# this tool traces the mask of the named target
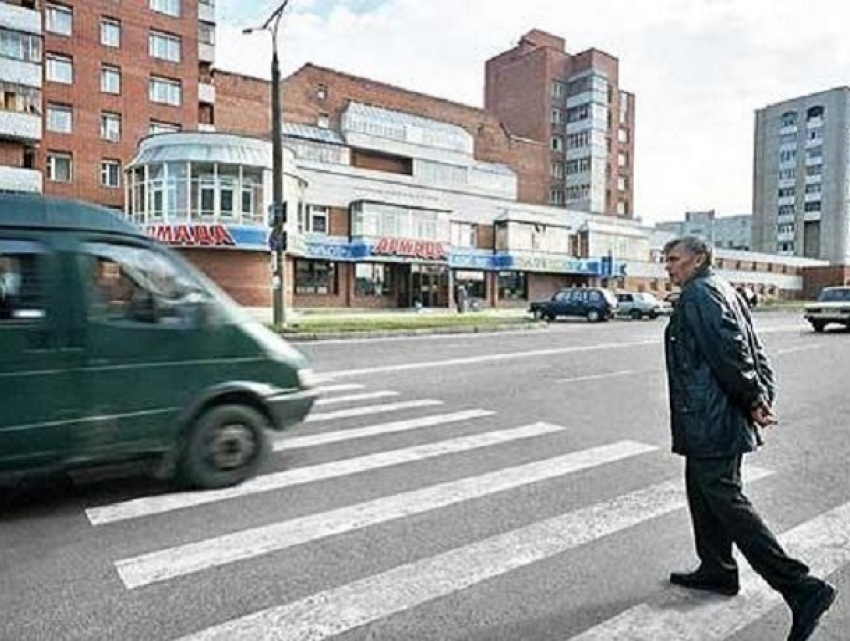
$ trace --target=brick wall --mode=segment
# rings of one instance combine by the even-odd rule
[[[816,299],[822,288],[832,286],[850,285],[850,266],[840,265],[831,265],[831,266],[803,268],[803,295],[805,299]]]
[[[20,144],[16,142],[0,140],[0,165],[19,168],[23,166],[24,147]]]
[[[269,256],[265,252],[230,250],[190,249],[179,249],[180,253],[200,269],[239,304],[248,307],[268,307],[272,305],[271,290],[271,276]]]
[[[73,156],[73,180],[67,184],[45,180],[45,194],[74,197],[110,206],[123,207],[124,188],[113,189],[101,187],[101,162],[106,159],[128,162],[134,156],[139,139],[149,133],[150,121],[155,120],[182,125],[184,129],[196,129],[198,120],[198,25],[197,2],[183,2],[183,16],[177,19],[150,11],[147,0],[123,0],[120,4],[110,0],[63,0],[62,4],[73,9],[73,36],[65,37],[45,31],[44,40],[45,61],[48,54],[54,53],[73,57],[74,83],[70,85],[44,81],[44,105],[54,102],[73,106],[73,134],[58,134],[45,129],[37,163],[44,170],[49,151],[71,152]],[[178,36],[182,39],[180,64],[151,59],[148,55],[150,29]],[[180,107],[165,106],[149,102],[149,79],[152,74],[166,78],[180,80],[182,84],[182,103]],[[100,90],[101,67],[103,63],[121,67],[121,95],[103,94]],[[100,18],[111,18],[121,21],[121,48],[104,47],[100,43]],[[121,140],[116,142],[101,140],[100,121],[102,112],[121,114]]]
[[[262,80],[215,69],[214,76],[216,91],[215,118],[217,131],[252,135],[270,138],[271,125],[270,106],[270,82]]]

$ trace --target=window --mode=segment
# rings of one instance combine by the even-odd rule
[[[59,5],[49,4],[45,6],[45,29],[50,32],[58,35],[71,36],[73,25],[73,12],[71,8]]]
[[[157,77],[151,77],[149,87],[149,98],[151,102],[166,104],[174,106],[180,106],[182,102],[182,90],[180,81]]]
[[[528,287],[527,274],[523,272],[499,272],[498,277],[498,291],[499,299],[506,300],[527,300],[528,296]]]
[[[559,99],[563,98],[566,94],[566,86],[564,82],[558,81],[552,81],[551,88],[551,97],[554,99]]]
[[[193,317],[192,310],[199,296],[203,297],[205,289],[190,271],[164,254],[154,249],[114,244],[94,243],[86,246],[86,253],[78,260],[84,281],[89,317],[97,321],[112,323],[147,323],[176,326],[184,325]]]
[[[100,36],[102,46],[115,47],[120,47],[121,41],[121,25],[120,21],[107,18],[103,18],[101,21]]]
[[[626,154],[622,153],[618,154],[618,166],[621,167],[626,167],[628,161],[627,156]]]
[[[451,243],[453,247],[463,247],[474,248],[478,246],[478,225],[472,223],[456,222],[450,223]]]
[[[200,22],[199,25],[199,43],[207,45],[215,45],[215,24]]]
[[[559,189],[550,189],[550,204],[557,206],[563,205],[565,201],[564,198],[564,192]]]
[[[4,28],[0,28],[0,57],[4,57],[29,62],[40,63],[42,58],[41,38],[37,35],[14,31],[9,30]]]
[[[618,143],[627,143],[629,139],[628,131],[627,129],[619,128],[618,131]]]
[[[58,182],[70,182],[72,179],[72,154],[63,152],[49,152],[47,158],[47,170],[48,180]]]
[[[46,58],[46,79],[49,81],[67,84],[72,84],[74,79],[73,70],[73,63],[72,58],[56,54],[48,54]]]
[[[121,140],[121,115],[117,113],[107,112],[103,112],[101,115],[101,122],[100,131],[102,139],[116,142]]]
[[[317,99],[323,101],[327,99],[328,95],[328,88],[326,84],[318,84],[316,94]]]
[[[150,124],[149,131],[150,134],[167,133],[177,132],[181,131],[181,124],[170,123],[152,120]]]
[[[46,127],[49,131],[59,133],[72,133],[73,114],[72,106],[54,103],[49,103],[47,109]]]
[[[6,239],[0,239],[0,326],[11,323],[19,323],[37,321],[45,316],[44,295],[44,279],[42,273],[42,261],[43,251],[40,245],[34,242]]]
[[[180,62],[181,58],[181,39],[180,37],[160,32],[151,31],[149,38],[149,55],[154,58],[175,62]]]
[[[562,110],[558,109],[552,109],[551,114],[550,121],[553,126],[557,126],[562,124],[563,120],[563,114]]]
[[[550,174],[552,178],[559,179],[564,177],[564,164],[560,162],[552,162],[550,168]]]
[[[385,297],[390,295],[390,289],[388,285],[388,279],[389,273],[392,268],[391,265],[359,263],[355,265],[355,296],[362,297]]]
[[[317,122],[317,126],[321,128],[330,128],[330,117],[328,113],[323,112],[318,114]]]
[[[121,90],[121,71],[119,67],[108,65],[103,65],[101,69],[101,93],[120,94]]]
[[[628,179],[623,176],[618,176],[617,179],[618,190],[622,191],[626,191],[628,188]]]
[[[149,0],[149,8],[153,11],[175,17],[180,17],[182,13],[182,0]]]
[[[551,150],[556,151],[563,151],[564,147],[564,140],[562,136],[552,136],[550,144],[551,146]]]
[[[113,160],[110,159],[101,161],[101,185],[110,188],[119,188],[120,186],[121,164],[119,160]]]
[[[309,232],[317,234],[327,234],[329,231],[329,210],[325,207],[312,206],[309,206],[310,225]]]
[[[336,295],[338,290],[337,285],[337,272],[335,264],[327,261],[321,261],[297,259],[295,263],[295,293],[301,295]]]
[[[797,121],[797,112],[790,111],[782,114],[781,119],[781,123],[782,127],[784,127],[796,125]]]

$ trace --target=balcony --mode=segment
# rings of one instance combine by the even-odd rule
[[[776,237],[777,242],[785,242],[794,241],[795,237],[795,232],[792,231],[788,232],[778,232]]]
[[[805,222],[811,222],[820,221],[822,212],[820,211],[814,211],[810,212],[805,212],[803,218]]]
[[[199,21],[204,22],[211,23],[215,23],[215,7],[213,2],[208,3],[202,1],[198,3],[199,15]]]
[[[30,9],[17,6],[0,1],[0,26],[12,30],[41,35],[43,33],[41,13],[40,9]]]
[[[28,87],[42,88],[42,66],[36,63],[18,60],[2,58],[2,63],[0,63],[0,80],[14,84],[19,84]]]
[[[27,141],[28,142],[36,142],[42,140],[42,117],[38,114],[33,114],[0,110],[0,139]]]
[[[0,191],[39,193],[43,192],[43,180],[42,173],[37,170],[6,166],[0,165]]]
[[[199,61],[209,63],[214,63],[215,59],[215,45],[199,42]]]
[[[199,102],[209,104],[215,104],[216,92],[214,84],[203,82],[199,82],[198,93]]]

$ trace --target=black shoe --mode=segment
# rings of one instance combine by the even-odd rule
[[[816,628],[822,615],[831,607],[837,595],[837,590],[828,583],[820,581],[818,585],[804,598],[796,606],[792,607],[793,623],[787,641],[803,641],[809,638]]]
[[[691,589],[702,590],[712,592],[726,596],[733,596],[737,595],[740,589],[739,583],[737,575],[731,574],[726,576],[709,573],[701,570],[688,573],[671,573],[670,580],[672,584]]]

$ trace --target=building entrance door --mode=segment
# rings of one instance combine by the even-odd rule
[[[449,272],[446,266],[436,265],[412,264],[410,275],[410,286],[411,306],[416,306],[417,301],[424,307],[448,307],[448,292]]]

